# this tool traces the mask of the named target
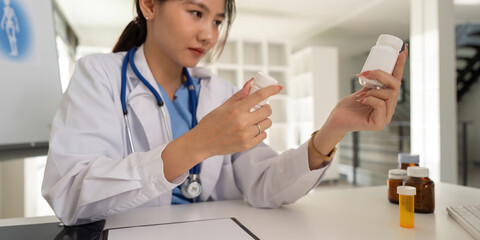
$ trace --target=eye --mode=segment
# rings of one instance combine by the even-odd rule
[[[194,11],[190,11],[190,12],[194,17],[201,18],[202,16],[202,12],[193,10]]]
[[[215,20],[214,23],[214,25],[218,26],[217,27],[221,25],[223,22],[222,20]]]

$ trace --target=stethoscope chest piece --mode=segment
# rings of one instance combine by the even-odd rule
[[[181,186],[181,191],[183,195],[184,196],[189,199],[193,199],[199,197],[202,191],[202,187],[200,183],[199,176],[198,174],[190,174],[185,180]]]

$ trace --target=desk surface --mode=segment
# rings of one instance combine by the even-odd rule
[[[131,226],[230,217],[234,217],[261,239],[406,239],[474,239],[446,213],[445,207],[449,205],[471,205],[480,203],[480,189],[466,187],[438,182],[435,187],[436,207],[435,212],[431,214],[415,214],[415,229],[406,229],[399,226],[398,205],[392,204],[387,200],[387,186],[340,189],[315,190],[295,203],[276,209],[259,209],[250,207],[243,200],[231,201],[222,201],[160,207],[136,209],[110,217],[106,220],[105,229]],[[8,219],[0,220],[0,226],[16,225],[22,222],[32,223],[32,219]],[[44,218],[45,222],[54,222],[55,218]]]

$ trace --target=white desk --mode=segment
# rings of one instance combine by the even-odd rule
[[[390,239],[446,239],[450,240],[473,239],[470,235],[447,214],[445,207],[449,205],[462,204],[480,204],[480,189],[464,187],[445,183],[437,183],[435,187],[436,207],[435,212],[431,214],[415,214],[415,229],[406,229],[399,226],[398,205],[391,204],[387,199],[387,186],[344,189],[318,190],[309,194],[295,203],[276,209],[260,209],[252,208],[242,201],[222,201],[152,208],[137,209],[111,217],[107,220],[105,228],[110,228],[149,224],[184,221],[228,217],[235,217],[257,236],[261,239]]]
[[[452,240],[474,239],[448,215],[445,209],[446,205],[456,205],[480,204],[480,189],[465,187],[437,182],[435,188],[436,206],[435,213],[429,214],[415,214],[415,229],[406,229],[399,226],[398,206],[387,202],[387,186],[344,189],[330,189],[314,191],[295,203],[276,209],[258,209],[250,207],[243,201],[222,201],[150,208],[136,209],[107,218],[105,229],[111,228],[195,220],[234,217],[261,239],[353,239],[445,239]],[[0,226],[27,224],[56,221],[54,217],[46,218],[5,219],[0,221]]]

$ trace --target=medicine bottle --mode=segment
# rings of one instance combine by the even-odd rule
[[[415,202],[416,188],[407,186],[401,186],[397,187],[397,192],[399,196],[399,210],[400,226],[402,227],[409,228],[413,228],[414,226],[414,218]]]
[[[398,161],[399,165],[398,168],[401,169],[407,169],[407,167],[412,166],[419,166],[419,155],[415,154],[405,153],[399,153],[398,156]]]
[[[388,172],[388,178],[387,182],[388,188],[388,200],[392,203],[398,204],[399,200],[397,192],[397,187],[403,185],[403,181],[406,179],[407,175],[407,170],[399,169],[390,169]]]
[[[278,83],[278,81],[270,76],[262,72],[258,72],[254,77],[254,82],[252,86],[249,94],[252,94],[258,90],[262,88],[267,87],[273,85],[277,85]],[[254,109],[257,109],[263,106],[268,102],[268,98],[267,98],[254,107]]]
[[[379,35],[379,37],[375,46],[371,48],[371,50],[363,67],[361,72],[377,70],[378,69],[382,70],[390,74],[392,74],[394,68],[400,51],[404,42],[399,38],[391,35],[385,34]],[[384,88],[383,84],[376,80],[372,80],[367,78],[363,76],[359,76],[359,81],[361,85],[370,88],[375,89]]]
[[[435,202],[434,183],[429,177],[429,169],[424,167],[407,167],[407,178],[405,182],[405,186],[412,186],[416,188],[417,192],[415,203],[415,212],[422,213],[430,213],[434,212],[435,206]]]

